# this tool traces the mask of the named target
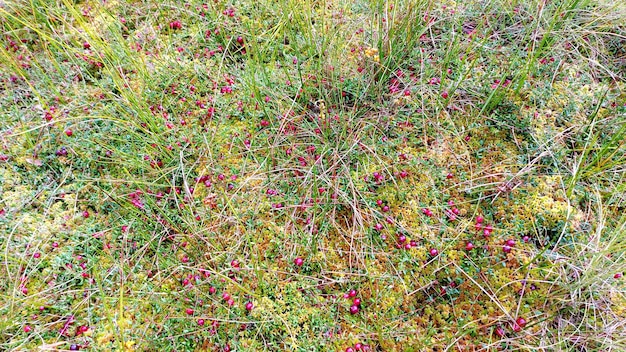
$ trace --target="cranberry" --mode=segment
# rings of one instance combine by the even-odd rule
[[[352,305],[350,308],[350,312],[351,314],[355,314],[359,312],[359,307],[355,305]]]
[[[353,303],[356,306],[360,306],[361,304],[361,302],[360,298],[354,298]]]
[[[27,333],[30,333],[28,332],[32,331],[32,329],[30,325],[26,325],[23,327],[23,331]]]
[[[510,253],[512,248],[510,246],[506,245],[504,245],[502,249],[504,251],[502,252],[509,253]]]
[[[476,221],[477,224],[482,224],[484,220],[485,219],[481,216],[477,216]]]
[[[231,296],[226,292],[224,292],[222,296],[222,298],[226,301],[230,300]]]
[[[348,296],[351,297],[355,297],[357,293],[356,290],[352,289],[348,292]]]
[[[245,308],[247,311],[251,311],[253,308],[253,303],[251,302],[247,302],[245,306]]]
[[[619,279],[624,275],[621,273],[617,273],[614,275],[614,279]]]
[[[189,315],[193,315],[194,311],[192,308],[187,308],[186,310],[186,314]]]
[[[474,246],[472,242],[467,242],[466,246],[466,250],[470,251],[470,250],[474,249]]]
[[[430,255],[434,257],[438,255],[439,254],[438,250],[433,248],[434,249],[432,249],[429,251]]]
[[[299,257],[294,260],[294,264],[299,267],[301,267],[303,265],[304,261],[302,258]]]
[[[198,319],[197,322],[198,325],[203,326],[205,324],[205,320],[203,319]]]
[[[65,134],[69,137],[73,135],[73,131],[70,129],[66,129],[65,132]]]
[[[520,317],[516,319],[516,324],[518,325],[522,328],[526,326],[527,322],[523,317]]]

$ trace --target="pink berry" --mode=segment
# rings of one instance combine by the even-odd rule
[[[524,327],[526,326],[527,322],[523,317],[520,317],[516,319],[516,321],[517,325],[518,325],[523,328]]]
[[[443,91],[441,94],[442,98],[447,99],[448,97],[449,96],[447,91]]]
[[[230,294],[229,294],[226,292],[224,292],[222,296],[223,300],[224,300],[228,301],[231,297]]]
[[[197,322],[198,325],[203,326],[205,324],[205,320],[203,319],[198,319]]]
[[[191,308],[187,308],[186,310],[186,314],[188,315],[192,315],[194,312],[195,311]]]
[[[301,267],[303,265],[304,261],[302,258],[299,257],[294,260],[294,264],[299,267]]]
[[[27,333],[31,331],[32,331],[32,330],[31,326],[27,325],[26,324],[23,328],[23,331]]]
[[[86,210],[84,211],[83,211],[82,215],[84,218],[88,218],[90,215],[88,211]]]
[[[359,351],[362,350],[363,345],[360,343],[356,343],[354,347],[355,349],[355,350]]]
[[[209,288],[209,292],[210,294],[214,294],[216,292],[216,288],[212,286],[212,287]]]
[[[350,308],[350,312],[351,314],[355,314],[359,312],[359,310],[358,306],[354,305],[353,304]]]
[[[352,289],[350,291],[349,289],[348,296],[351,297],[355,297],[357,293],[356,290]]]
[[[615,279],[619,279],[624,275],[621,273],[616,273],[614,276]]]
[[[354,348],[352,347],[347,347],[345,351],[346,352],[355,352]]]
[[[524,235],[523,240],[525,243],[529,242],[530,238],[529,236],[525,236]]]
[[[438,250],[433,248],[434,249],[431,249],[429,253],[430,253],[430,255],[434,257],[435,255],[436,257],[439,253]]]
[[[467,242],[466,246],[466,250],[470,251],[470,250],[474,249],[474,246],[472,242]]]
[[[510,253],[512,248],[510,246],[506,245],[504,245],[502,249],[505,253]]]
[[[499,337],[503,337],[505,336],[505,332],[503,328],[501,327],[497,327],[495,330],[495,334]]]
[[[245,306],[245,307],[247,311],[251,311],[253,308],[253,303],[251,302],[247,302]]]
[[[40,258],[41,254],[38,252],[37,252],[33,254],[33,257],[36,258]]]
[[[477,224],[482,224],[484,220],[485,219],[481,216],[477,216],[476,221]]]
[[[514,247],[515,245],[515,240],[511,239],[510,239],[506,241],[506,245],[511,246],[509,247]]]
[[[361,305],[361,301],[360,298],[354,298],[353,303],[354,305],[359,306]]]
[[[70,129],[66,129],[65,132],[65,134],[69,137],[73,135],[73,131]]]

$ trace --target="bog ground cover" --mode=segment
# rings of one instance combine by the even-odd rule
[[[626,351],[626,299],[625,295],[626,203],[626,4],[610,1],[439,1],[361,0],[123,1],[22,0],[0,2],[0,331],[0,350],[193,351]]]

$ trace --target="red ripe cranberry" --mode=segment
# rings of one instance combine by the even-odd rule
[[[361,301],[360,298],[354,298],[353,303],[354,305],[359,306],[361,305]]]
[[[529,236],[525,236],[524,235],[523,240],[525,243],[529,242],[530,238]]]
[[[355,314],[359,312],[359,310],[358,306],[354,305],[353,304],[350,308],[350,312],[351,314]]]
[[[212,286],[209,288],[209,293],[211,294],[215,294],[216,290],[216,288]]]
[[[28,332],[32,331],[32,329],[30,325],[26,325],[23,327],[23,331],[27,333],[30,333]]]
[[[241,46],[244,42],[243,37],[239,36],[238,36],[236,40],[238,44],[239,43]]]
[[[502,249],[505,253],[510,253],[512,248],[510,246],[506,245],[504,245]]]
[[[354,347],[356,349],[354,350],[361,351],[363,346],[361,343],[356,343]]]
[[[203,319],[198,319],[197,323],[198,325],[203,326],[205,324],[205,320]]]
[[[231,262],[231,266],[234,268],[239,268],[240,266],[239,262],[237,261],[239,260],[232,260]]]
[[[621,273],[617,273],[614,275],[614,279],[619,279],[624,275]]]
[[[251,302],[247,302],[245,306],[245,308],[247,311],[251,311],[253,308],[253,303]]]
[[[83,210],[82,216],[85,218],[89,218],[90,215],[88,211],[86,209],[84,212]]]
[[[347,347],[345,351],[346,352],[355,352],[355,349],[352,347]]]
[[[509,247],[514,247],[515,245],[515,241],[512,239],[510,239],[506,241],[506,245],[511,246]]]
[[[222,298],[226,301],[227,301],[231,298],[230,294],[229,294],[226,292],[224,292],[222,296]]]
[[[485,219],[481,216],[477,216],[476,221],[477,224],[482,224],[484,220]]]
[[[518,317],[516,320],[516,324],[520,326],[522,328],[524,328],[526,326],[527,322],[523,317]]]
[[[299,257],[295,259],[294,262],[295,265],[301,267],[303,265],[304,261],[302,258]]]
[[[438,250],[433,248],[434,249],[432,249],[429,251],[430,255],[434,257],[438,255],[439,254]]]
[[[348,292],[348,296],[351,297],[355,297],[357,293],[356,290],[352,289]]]
[[[194,312],[195,311],[191,308],[187,308],[186,310],[186,314],[188,315],[192,315]]]
[[[474,246],[472,242],[467,242],[466,245],[466,250],[470,251],[470,250],[474,249]]]
[[[65,132],[65,134],[69,137],[73,135],[73,131],[70,129],[66,129]]]
[[[505,332],[503,328],[501,327],[497,327],[495,330],[495,334],[499,337],[503,337],[505,336]]]
[[[447,91],[443,91],[441,94],[441,97],[445,99],[449,98],[447,97],[449,96]]]

